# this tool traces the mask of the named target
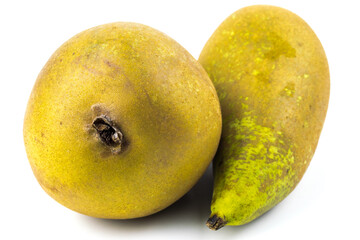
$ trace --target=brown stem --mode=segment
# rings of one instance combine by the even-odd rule
[[[227,224],[226,220],[220,217],[219,218],[216,214],[212,216],[207,220],[206,226],[207,225],[211,230],[215,230],[215,231],[221,228]]]
[[[92,125],[95,129],[97,132],[99,137],[103,143],[110,147],[113,152],[117,153],[121,152],[123,143],[124,143],[124,138],[122,133],[114,124],[109,117],[105,115],[101,115],[101,116],[96,117],[93,122]]]

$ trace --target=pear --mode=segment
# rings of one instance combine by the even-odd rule
[[[209,39],[201,53],[199,60],[213,81],[219,97],[223,116],[223,130],[219,149],[214,161],[214,189],[211,207],[211,215],[207,223],[210,228],[216,230],[225,225],[240,225],[248,223],[265,213],[285,198],[296,186],[303,176],[314,154],[326,115],[328,105],[330,84],[328,63],[322,45],[313,31],[301,18],[289,11],[278,7],[260,5],[240,9],[227,18],[217,29]]]
[[[126,219],[146,216],[164,209],[182,196],[194,185],[204,172],[214,156],[220,139],[221,129],[221,114],[219,102],[214,86],[202,66],[179,44],[164,34],[152,28],[140,24],[118,22],[95,27],[80,33],[66,42],[53,54],[39,74],[29,100],[25,116],[23,132],[27,155],[34,174],[43,189],[54,199],[65,206],[80,213],[99,218]]]

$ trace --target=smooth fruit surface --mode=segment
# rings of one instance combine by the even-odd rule
[[[202,67],[184,48],[163,33],[143,25],[132,23],[112,23],[89,29],[73,37],[59,48],[51,57],[39,75],[29,100],[24,123],[24,138],[27,154],[33,171],[42,188],[57,201],[67,207],[78,212],[95,217],[124,219],[144,216],[160,211],[181,197],[196,183],[211,161],[217,148],[221,132],[221,117],[219,101],[211,81]]]
[[[271,6],[251,6],[235,12],[222,23],[213,34],[202,51],[199,60],[213,81],[220,100],[223,118],[223,131],[219,148],[214,165],[215,183],[210,218],[207,224],[210,228],[217,229],[224,225],[240,225],[250,222],[270,209],[286,197],[295,187],[301,179],[313,156],[325,118],[328,104],[330,87],[328,63],[322,45],[310,27],[298,16],[284,9]]]

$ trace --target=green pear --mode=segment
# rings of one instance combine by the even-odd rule
[[[216,230],[225,225],[240,225],[245,224],[259,217],[284,199],[298,184],[308,166],[316,148],[328,106],[330,84],[328,63],[322,45],[313,31],[301,18],[291,12],[281,8],[270,6],[252,6],[241,9],[230,16],[217,28],[202,50],[199,60],[213,81],[220,100],[223,118],[223,131],[219,148],[214,164],[214,190],[211,208],[211,216],[207,223],[210,228]]]

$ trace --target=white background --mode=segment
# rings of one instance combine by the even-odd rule
[[[360,159],[359,153],[360,147],[360,88],[360,7],[356,6],[357,1],[299,1],[184,1],[64,1],[10,1],[0,0],[0,149],[0,222],[0,239],[166,239],[360,239],[359,223],[360,205],[359,187]],[[327,117],[316,153],[309,168],[300,184],[286,199],[268,213],[251,223],[240,227],[226,227],[216,232],[211,231],[204,225],[209,213],[211,194],[212,175],[209,170],[195,187],[180,200],[160,213],[142,219],[128,220],[103,220],[84,216],[67,209],[50,198],[40,187],[33,175],[27,160],[22,138],[22,123],[27,101],[37,75],[52,53],[64,42],[75,34],[93,26],[116,21],[129,21],[142,23],[153,27],[167,34],[181,44],[196,58],[210,35],[225,18],[238,9],[253,4],[270,4],[287,8],[302,17],[314,30],[323,44],[329,61],[331,76],[331,97]]]

